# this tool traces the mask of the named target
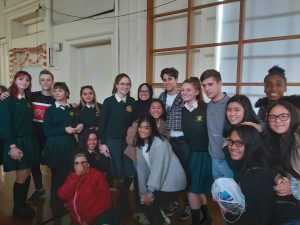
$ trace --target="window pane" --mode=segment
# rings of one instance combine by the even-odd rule
[[[154,47],[155,49],[160,48],[164,48],[182,46],[186,46],[187,37],[186,39],[187,32],[187,14],[185,13],[186,14],[174,15],[166,17],[158,18],[154,20]]]
[[[248,96],[250,98],[251,96],[254,100],[253,101],[253,106],[258,99],[266,96],[264,92],[264,87],[262,86],[245,86],[241,87],[241,93]],[[286,96],[298,94],[300,93],[300,87],[298,86],[289,86],[288,85],[287,90],[284,94]]]
[[[204,4],[216,2],[219,0],[194,0],[194,6],[202,5]]]
[[[264,37],[281,36],[285,35],[300,34],[300,7],[299,0],[260,0],[251,0],[246,2],[245,39],[259,38]]]
[[[242,82],[263,82],[263,80],[268,71],[272,66],[277,65],[285,69],[288,82],[300,82],[299,75],[300,48],[300,39],[293,40],[276,41],[268,42],[264,42],[244,45],[244,52],[243,71]]]
[[[220,46],[207,48],[195,49],[192,52],[192,69],[191,74],[194,76],[199,76],[206,70],[211,68],[216,69],[220,72],[222,76],[223,82],[236,82],[237,55],[237,46],[234,45],[230,46]]]
[[[167,67],[172,67],[176,68],[179,72],[178,82],[183,82],[186,78],[186,68],[185,64],[186,60],[186,53],[183,51],[178,51],[176,52],[158,53],[154,54],[154,83],[162,83],[162,81],[160,77],[160,74],[161,70]]]
[[[154,14],[158,14],[163,13],[170,11],[187,8],[188,6],[188,0],[172,1],[171,3],[170,0],[155,0],[154,3],[154,8],[155,6],[154,13]]]
[[[238,41],[239,17],[239,2],[231,3],[226,4],[194,11],[193,18],[193,44],[200,44],[216,42],[234,41]]]

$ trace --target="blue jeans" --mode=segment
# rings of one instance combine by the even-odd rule
[[[226,161],[227,160],[222,160],[214,158],[212,158],[212,175],[214,180],[221,177],[233,178],[233,172],[228,165]]]

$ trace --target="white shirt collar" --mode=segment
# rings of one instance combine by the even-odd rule
[[[95,150],[92,150],[88,149],[88,151],[90,154],[95,152],[93,151]]]
[[[25,94],[18,94],[17,98],[20,100],[20,99],[25,98]]]
[[[122,99],[123,98],[119,98],[121,97],[116,94],[118,93],[115,93],[115,97],[118,102],[122,101],[122,100],[126,103],[127,96],[126,98],[126,96]]]
[[[55,104],[56,108],[66,109],[63,107],[67,107],[65,106],[70,107],[69,103],[65,103],[67,104],[64,106],[56,101],[55,100]]]
[[[184,104],[184,108],[185,107],[191,112],[198,107],[198,102],[196,101],[195,100],[191,106],[186,103]]]
[[[94,108],[96,106],[94,104],[90,105],[86,104],[86,107],[89,108]]]

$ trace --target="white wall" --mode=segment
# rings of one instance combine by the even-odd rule
[[[103,92],[100,94],[101,100],[110,93],[112,86],[112,81],[117,74],[122,72],[126,73],[131,77],[133,85],[132,90],[133,96],[136,97],[136,90],[139,84],[145,81],[146,77],[146,12],[128,16],[124,16],[107,19],[100,19],[100,17],[112,17],[138,11],[142,11],[146,9],[146,0],[115,0],[115,12],[99,16],[97,20],[88,19],[52,26],[50,19],[50,14],[47,9],[44,13],[46,14],[45,19],[41,28],[39,23],[39,30],[43,30],[37,36],[34,31],[33,34],[15,38],[14,31],[12,28],[20,24],[11,25],[17,18],[22,17],[27,13],[35,10],[40,2],[50,9],[52,0],[29,0],[25,1],[19,0],[15,0],[10,2],[1,15],[4,15],[5,23],[8,28],[0,27],[0,34],[2,33],[9,39],[8,44],[8,48],[24,47],[31,47],[36,46],[36,39],[39,43],[46,42],[50,48],[55,43],[62,43],[62,51],[57,52],[53,51],[53,66],[48,69],[53,72],[57,81],[64,81],[69,85],[72,95],[77,96],[72,99],[77,102],[77,97],[79,93],[78,87],[85,84],[80,82],[84,80],[84,74],[80,74],[80,78],[74,71],[77,67],[73,63],[78,61],[78,57],[83,56],[83,49],[87,50],[87,46],[93,46],[100,51],[102,55],[106,53],[107,65],[111,67],[105,71],[109,71]],[[110,43],[109,48],[97,48],[104,43]],[[33,33],[34,27],[29,27],[25,31]],[[89,63],[95,57],[88,53]],[[0,76],[8,77],[8,74],[3,74],[2,69]],[[26,68],[34,73],[36,68]],[[101,69],[99,69],[99,74],[101,73]],[[0,0],[1,4],[4,0]]]

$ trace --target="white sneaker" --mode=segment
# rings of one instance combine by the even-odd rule
[[[149,225],[150,223],[148,219],[144,213],[142,212],[137,212],[139,213],[134,213],[133,216],[134,219],[139,223],[143,225]]]
[[[161,214],[164,219],[165,223],[167,224],[171,224],[171,220],[170,219],[161,208],[160,210]]]

